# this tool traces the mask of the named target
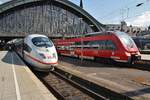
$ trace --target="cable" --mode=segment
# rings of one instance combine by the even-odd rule
[[[131,2],[126,4],[125,6],[118,9],[116,9],[107,14],[106,14],[99,19],[103,19],[113,14],[118,13],[117,11],[122,9],[128,5],[133,3],[134,2],[138,0],[135,0]],[[129,8],[129,7],[128,6],[128,8]]]
[[[135,10],[136,6],[134,3],[134,5],[135,6],[127,7],[127,16],[126,17],[122,17],[122,20],[128,19],[142,15],[143,14],[139,14],[134,16],[129,17],[129,10],[132,10],[134,8]],[[147,4],[145,3],[150,1],[150,0],[146,0],[142,3],[145,4]],[[110,15],[112,16],[109,15],[109,19],[111,17],[112,18],[114,16]],[[119,21],[115,19],[116,20],[110,20],[113,21]],[[119,17],[115,17],[112,19],[117,18]],[[106,19],[106,17],[105,17],[102,19]],[[122,16],[123,16],[123,15],[122,14]],[[108,17],[107,18],[108,20]]]
[[[127,19],[129,17],[129,12],[133,9],[137,8],[136,4],[134,4],[129,7],[129,4],[128,7],[126,7],[127,5],[124,6],[124,8],[123,7],[119,9],[117,9],[121,11],[122,10],[121,15],[122,15],[122,18],[121,19],[124,20],[124,19]],[[112,12],[108,14],[107,16],[103,16],[104,17],[98,18],[103,20],[103,19],[109,19],[116,15],[117,16],[117,13],[118,13],[118,16],[120,16],[120,13],[119,12],[115,12],[114,13]],[[146,2],[149,2],[150,0],[145,0],[145,1],[143,1],[143,4],[141,6],[143,6],[143,4],[146,4]],[[140,3],[137,3],[137,4],[140,4],[141,2]],[[124,17],[126,15],[126,17]],[[125,14],[125,13],[127,13]],[[135,0],[134,0],[135,1]],[[131,2],[130,2],[131,3]],[[139,7],[139,6],[138,6]],[[126,7],[126,8],[125,7]],[[111,13],[112,13],[112,14]]]

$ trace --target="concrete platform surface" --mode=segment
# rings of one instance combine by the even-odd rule
[[[16,53],[12,52],[2,51],[0,51],[0,100],[56,100],[56,99],[47,89],[41,82],[41,81],[37,79],[37,78],[30,70],[21,60]]]
[[[126,95],[136,100],[150,100],[150,73],[149,71],[145,71],[132,68],[120,67],[118,67],[114,65],[105,65],[97,62],[91,61],[83,60],[83,63],[81,63],[81,60],[76,58],[63,57],[59,57],[59,66],[56,66],[59,68],[66,71],[78,76],[82,78],[92,82],[100,85],[118,93],[121,93]]]
[[[144,60],[149,60],[150,62],[150,54],[141,54],[141,59]]]

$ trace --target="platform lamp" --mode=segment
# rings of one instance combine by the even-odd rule
[[[94,27],[94,25],[92,24],[88,25],[92,28]],[[94,29],[92,29],[92,30],[93,30]]]
[[[83,2],[84,1],[80,0],[80,6],[83,10]]]
[[[82,27],[83,29],[82,24],[83,18],[79,18],[80,22],[80,26],[81,36],[81,64],[83,61],[83,44],[84,46],[83,41],[83,31]]]
[[[95,25],[92,24],[88,26],[92,27]]]

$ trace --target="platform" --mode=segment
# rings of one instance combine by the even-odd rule
[[[149,60],[150,62],[150,54],[141,54],[141,59],[144,60]]]
[[[97,62],[83,60],[83,63],[81,63],[81,60],[75,58],[63,57],[59,57],[59,66],[56,66],[59,68],[66,71],[71,73],[77,76],[92,82],[100,85],[118,93],[120,93],[128,96],[136,100],[150,100],[150,73],[149,71],[145,71],[132,68],[118,67],[116,67],[112,65],[106,65],[99,63],[95,63]]]
[[[21,60],[16,53],[12,52],[2,51],[0,51],[0,100],[56,100],[56,99],[47,89],[41,82],[41,81],[37,79],[37,78],[30,70]]]

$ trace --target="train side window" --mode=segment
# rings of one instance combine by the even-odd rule
[[[98,41],[99,49],[101,50],[105,50],[106,46],[105,48],[105,42],[107,41],[103,40],[99,40],[101,41]]]
[[[83,42],[85,46],[86,45],[90,42],[88,41],[85,41]]]
[[[33,50],[26,44],[24,44],[24,50],[29,53]]]
[[[87,43],[87,47],[88,46],[91,48],[95,48],[96,50],[99,46],[98,41],[91,41]]]
[[[81,42],[75,42],[75,45],[81,45]]]
[[[115,50],[116,48],[115,44],[110,40],[107,40],[106,43],[106,50]]]
[[[93,41],[89,41],[87,45],[92,45]]]
[[[86,44],[88,45],[97,45],[99,43],[96,41],[91,41]]]

